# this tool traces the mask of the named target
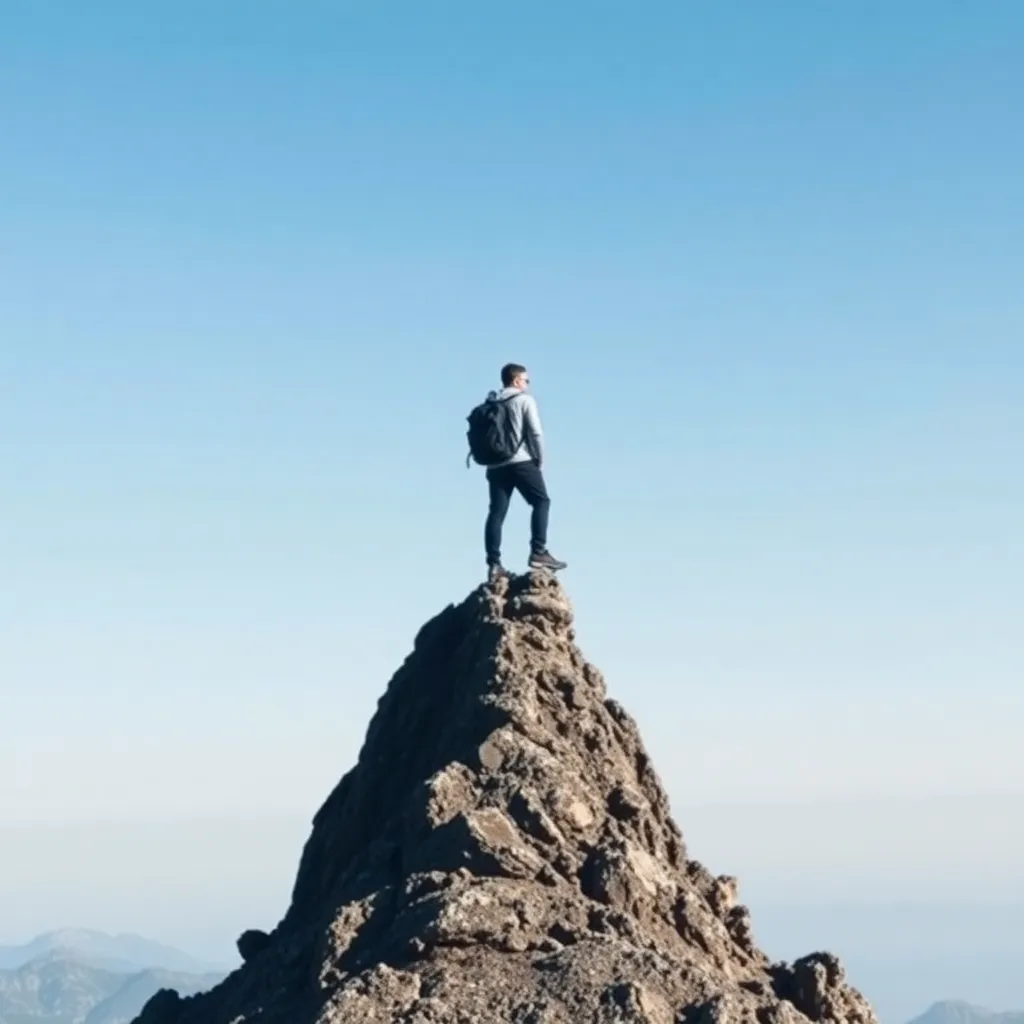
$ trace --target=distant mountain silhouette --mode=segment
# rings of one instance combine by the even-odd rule
[[[102,932],[84,929],[64,929],[41,934],[22,946],[0,946],[0,969],[16,969],[40,957],[55,953],[64,954],[96,966],[119,972],[133,972],[148,968],[159,968],[173,972],[203,973],[219,969],[218,965],[204,963],[181,951],[134,934],[109,935]]]
[[[1024,1024],[1024,1011],[998,1012],[964,1002],[954,1001],[944,1001],[936,1003],[909,1024]]]
[[[120,971],[99,965],[83,957],[69,953],[58,947],[50,949],[19,967],[0,970],[0,1024],[118,1024],[132,1020],[154,993],[168,986],[181,988],[190,994],[206,990],[222,979],[219,973],[200,974],[170,971],[159,968],[132,969]]]
[[[155,993],[165,988],[174,988],[187,996],[208,990],[222,980],[222,974],[190,975],[155,969],[149,969],[129,977],[120,988],[105,1000],[94,1007],[85,1019],[84,1024],[126,1024],[138,1016],[142,1008]]]

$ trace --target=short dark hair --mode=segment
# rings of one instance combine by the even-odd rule
[[[509,363],[502,367],[501,374],[501,381],[503,386],[507,387],[511,386],[516,377],[526,373],[526,367],[516,363]]]

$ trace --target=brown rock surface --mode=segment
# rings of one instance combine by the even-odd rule
[[[143,1024],[361,1024],[372,1021],[412,1024],[563,1024],[629,1022],[640,1024],[875,1024],[874,1014],[830,954],[817,953],[791,964],[772,964],[757,948],[734,878],[716,876],[686,856],[684,842],[632,718],[606,694],[603,679],[575,647],[570,605],[558,581],[539,573],[480,588],[427,623],[379,703],[358,760],[320,809],[301,859],[290,908],[271,935],[248,931],[239,942],[245,962],[212,992],[188,999],[158,993],[137,1019]]]

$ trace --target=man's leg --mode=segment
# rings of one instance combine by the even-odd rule
[[[515,487],[531,507],[531,554],[541,554],[547,550],[547,541],[550,501],[541,469],[533,461],[515,464]]]
[[[516,464],[516,487],[532,508],[531,525],[531,553],[528,564],[531,569],[543,569],[554,571],[566,568],[566,563],[555,558],[547,549],[547,537],[550,502],[542,472],[533,461]]]
[[[513,489],[513,485],[508,476],[507,470],[502,468],[488,472],[487,476],[489,488],[489,511],[485,527],[485,545],[488,566],[500,565],[501,555],[502,527],[508,510]]]

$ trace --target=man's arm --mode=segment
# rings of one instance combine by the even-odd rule
[[[530,395],[524,395],[525,399],[523,413],[523,435],[530,454],[539,467],[543,464],[544,449],[543,434],[536,400]]]

